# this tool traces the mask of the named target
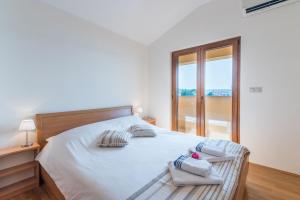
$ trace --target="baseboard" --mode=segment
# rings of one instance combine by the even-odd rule
[[[292,176],[299,178],[300,178],[300,174],[297,174],[289,172],[274,168],[270,167],[255,163],[249,162],[250,166],[253,165],[251,166],[255,166],[263,168],[268,168],[270,170],[277,171],[277,172]]]

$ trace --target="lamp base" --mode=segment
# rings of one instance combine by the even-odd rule
[[[29,144],[21,145],[22,149],[23,148],[29,147],[33,145],[33,143]]]

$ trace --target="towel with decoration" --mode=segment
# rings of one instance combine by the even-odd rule
[[[211,173],[207,176],[206,177],[193,174],[186,171],[181,170],[174,166],[173,162],[168,163],[168,167],[170,174],[172,178],[172,181],[175,186],[190,186],[211,185],[217,185],[221,184],[221,186],[224,182],[224,178],[221,177],[214,168],[211,169]]]
[[[196,147],[196,151],[205,153],[211,155],[220,157],[225,156],[226,150],[225,152],[226,147],[224,146],[220,146],[209,144],[205,142],[200,142]]]
[[[213,165],[205,160],[201,160],[195,159],[187,155],[181,155],[179,158],[174,161],[174,166],[178,169],[180,169],[187,172],[201,176],[206,177],[211,173],[212,166]]]
[[[220,157],[221,156],[215,156],[211,155],[201,152],[196,151],[196,149],[197,148],[193,147],[189,149],[189,152],[192,153],[196,153],[200,154],[200,158],[198,159],[209,161],[207,162],[213,163],[220,162],[231,161],[235,159],[237,157],[231,153],[227,153],[226,151],[225,155]]]

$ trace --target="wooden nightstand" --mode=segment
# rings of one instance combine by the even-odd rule
[[[7,199],[24,192],[39,187],[39,166],[38,162],[33,160],[34,161],[32,161],[15,166],[1,170],[0,171],[0,179],[4,177],[5,177],[26,171],[30,170],[34,170],[34,176],[25,179],[16,183],[0,188],[0,199]],[[40,147],[40,145],[36,143],[29,147],[16,147],[1,149],[0,152],[0,159],[16,154],[24,152],[33,151],[34,153],[34,157],[36,156],[39,151]]]
[[[156,119],[149,117],[143,117],[143,120],[153,125],[156,125]]]

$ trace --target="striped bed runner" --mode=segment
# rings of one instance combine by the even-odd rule
[[[167,168],[160,174],[150,182],[129,197],[128,200],[229,200],[233,199],[236,190],[244,156],[248,151],[246,148],[238,144],[233,143],[229,141],[223,141],[219,140],[214,142],[220,145],[226,145],[226,151],[235,155],[236,155],[236,159],[232,161],[222,162],[212,164],[217,171],[224,179],[224,185],[214,185],[192,186],[177,187],[173,185],[171,176]]]

